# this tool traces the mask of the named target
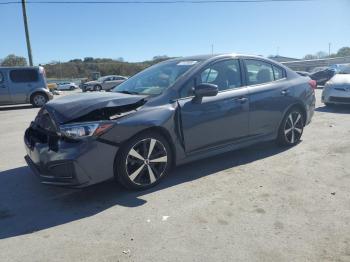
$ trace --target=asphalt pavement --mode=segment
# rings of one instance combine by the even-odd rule
[[[320,90],[316,90],[317,108],[311,124],[305,128],[302,140],[297,146],[290,148],[280,148],[272,142],[258,145],[191,163],[177,168],[155,188],[135,192],[124,190],[116,183],[110,181],[84,189],[69,189],[42,185],[25,164],[24,158],[23,133],[38,111],[30,106],[0,107],[0,261],[182,261],[266,261],[270,262],[293,261],[350,261],[350,107],[325,108],[320,102]]]

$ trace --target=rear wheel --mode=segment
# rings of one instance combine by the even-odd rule
[[[34,93],[31,97],[31,103],[33,106],[34,107],[42,107],[48,100],[47,96],[45,95],[47,94],[41,93]]]
[[[76,88],[74,86],[70,86],[70,90],[74,90]]]
[[[293,108],[287,112],[280,126],[277,140],[279,144],[288,146],[292,146],[296,144],[300,141],[303,132],[304,124],[304,118],[302,113],[300,109],[296,108]]]
[[[102,89],[103,88],[99,85],[95,85],[94,88],[95,91],[101,91]]]
[[[159,134],[154,132],[149,132],[138,135],[126,143],[122,148],[116,159],[116,176],[119,182],[125,187],[129,189],[145,189],[153,186],[159,183],[167,174],[171,168],[172,158],[171,148],[165,138]]]

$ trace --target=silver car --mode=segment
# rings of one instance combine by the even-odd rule
[[[78,86],[78,85],[73,82],[60,82],[62,83],[57,83],[57,90],[73,90],[79,87]]]
[[[35,107],[40,107],[53,98],[52,94],[48,89],[46,80],[45,76],[45,72],[43,67],[0,67],[0,105],[20,104],[31,103]]]
[[[87,82],[82,85],[82,90],[83,92],[90,91],[99,91],[104,90],[108,91],[125,81],[127,78],[127,77],[116,75],[107,75],[109,76],[105,76],[101,77],[95,81],[91,81]]]
[[[322,93],[322,102],[327,106],[329,106],[335,104],[350,104],[350,67],[343,69],[340,73],[337,74],[328,81],[325,86]]]

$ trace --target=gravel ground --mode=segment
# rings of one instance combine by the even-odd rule
[[[350,107],[326,108],[320,104],[320,90],[316,90],[318,103],[312,123],[305,129],[302,142],[293,148],[280,148],[273,143],[266,143],[178,167],[158,186],[147,191],[135,192],[126,191],[113,182],[107,182],[85,189],[74,190],[41,185],[24,163],[23,132],[39,110],[28,107],[0,107],[0,261],[198,261],[346,261],[350,261]]]

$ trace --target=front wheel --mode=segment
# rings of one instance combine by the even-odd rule
[[[94,86],[94,90],[97,91],[101,91],[102,89],[103,88],[99,85],[95,85],[97,86]]]
[[[295,108],[293,108],[287,112],[280,126],[277,140],[279,144],[288,146],[292,146],[296,144],[300,141],[303,132],[304,124],[304,118],[302,113],[299,109]]]
[[[125,187],[129,189],[144,189],[149,188],[159,183],[168,173],[172,164],[172,155],[170,146],[166,139],[160,134],[153,132],[149,132],[138,135],[126,143],[118,154],[116,161],[116,176],[119,182]]]

